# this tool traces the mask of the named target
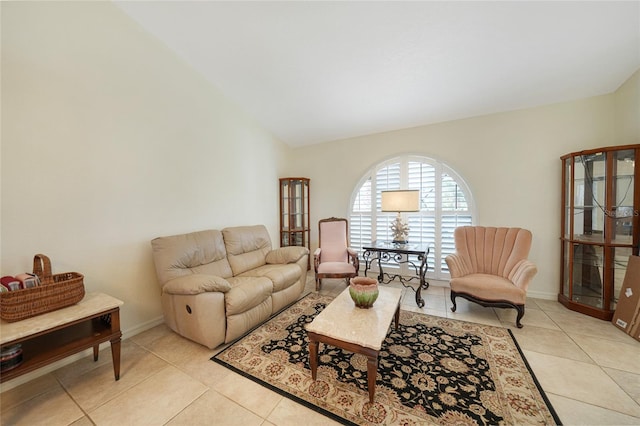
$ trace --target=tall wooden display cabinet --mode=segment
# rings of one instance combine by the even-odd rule
[[[310,249],[310,242],[309,187],[310,179],[298,177],[279,178],[280,184],[280,246],[302,246]],[[308,263],[308,270],[310,267],[310,260]]]
[[[561,283],[558,301],[568,308],[604,320],[611,320],[626,271],[629,255],[638,255],[640,240],[640,186],[635,184],[640,177],[640,170],[636,165],[640,159],[640,144],[608,147],[572,153],[561,157],[562,163]]]

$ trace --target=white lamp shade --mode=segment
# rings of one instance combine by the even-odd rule
[[[420,211],[420,205],[419,190],[394,190],[392,191],[382,191],[381,194],[382,199],[381,202],[381,212],[415,212]]]

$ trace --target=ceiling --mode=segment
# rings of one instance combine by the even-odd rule
[[[115,2],[121,9],[203,75],[227,97],[239,105],[278,138],[293,147],[445,121],[584,98],[613,92],[640,67],[640,1],[460,2],[347,1],[231,2],[198,1],[190,2]]]

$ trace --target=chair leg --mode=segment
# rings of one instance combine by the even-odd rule
[[[316,291],[319,291],[321,284],[321,279],[317,278],[316,279]]]
[[[450,295],[450,296],[452,303],[451,311],[454,312],[455,312],[457,308],[455,299],[457,295],[456,293],[452,291]]]
[[[523,325],[521,324],[521,320],[524,315],[525,311],[525,305],[516,305],[517,314],[516,323],[517,328],[523,328]]]

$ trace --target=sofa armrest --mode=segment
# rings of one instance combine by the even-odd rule
[[[225,279],[219,276],[200,274],[192,274],[179,277],[168,281],[163,287],[163,293],[185,295],[193,295],[208,292],[220,292],[225,293],[231,289],[230,283]]]
[[[517,287],[526,292],[531,279],[535,276],[537,272],[537,268],[535,264],[528,260],[524,259],[518,262],[509,274],[508,279],[514,283]]]
[[[471,272],[460,255],[456,253],[446,256],[445,260],[448,266],[451,278],[456,278],[464,276],[470,274]]]
[[[294,263],[301,259],[303,256],[308,255],[309,251],[306,247],[296,246],[290,246],[274,249],[267,253],[265,260],[267,264],[281,264]]]

